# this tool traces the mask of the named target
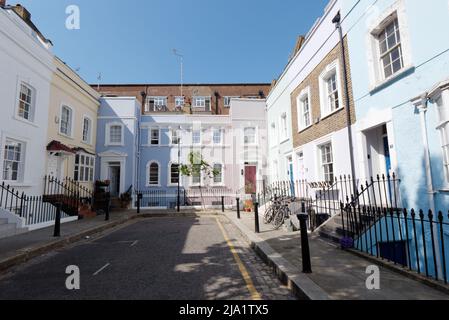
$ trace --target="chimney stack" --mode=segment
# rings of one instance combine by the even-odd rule
[[[6,6],[6,0],[0,0],[0,7],[2,7]]]

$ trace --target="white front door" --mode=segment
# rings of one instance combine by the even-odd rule
[[[47,175],[58,179],[62,179],[63,168],[64,160],[61,156],[51,155],[48,156],[47,169]]]

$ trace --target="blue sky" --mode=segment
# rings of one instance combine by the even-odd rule
[[[189,83],[270,82],[281,73],[294,46],[297,36],[306,33],[322,13],[328,0],[150,0],[8,0],[9,4],[20,3],[28,8],[36,25],[54,44],[54,52],[71,67],[78,69],[81,76],[90,83],[96,83],[98,73],[102,72],[102,83],[178,83],[180,79],[179,61],[172,53],[173,47],[178,49],[184,54],[185,66],[184,82]],[[65,29],[66,9],[70,5],[78,5],[81,12],[81,30],[69,30]]]

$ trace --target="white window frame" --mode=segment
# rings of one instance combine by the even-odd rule
[[[258,128],[255,126],[248,126],[243,128],[243,145],[246,146],[253,146],[258,144]],[[246,139],[246,131],[247,129],[251,129],[253,128],[254,130],[254,142],[252,143],[247,143],[245,137]]]
[[[196,96],[192,97],[192,108],[195,109],[204,109],[204,111],[211,111],[211,106],[212,100],[210,96]],[[207,107],[207,100],[209,105]]]
[[[181,107],[181,108],[185,106],[185,97],[181,96],[176,96],[175,99],[175,107],[177,107],[177,108]],[[182,101],[180,105],[179,101]]]
[[[203,133],[201,128],[197,129],[193,128],[192,131],[192,145],[201,145],[202,143],[202,139]],[[195,132],[199,132],[199,141],[197,142],[195,142]]]
[[[1,152],[1,180],[11,183],[21,183],[24,181],[25,177],[26,150],[27,142],[17,139],[6,136],[3,140]],[[10,160],[5,159],[6,154],[5,153],[5,149],[8,142],[19,143],[21,146],[20,161],[18,162],[17,179],[13,180],[14,179],[5,179],[4,174],[5,166],[5,162]],[[13,160],[14,162],[18,161]]]
[[[111,123],[107,123],[105,127],[106,133],[105,131],[106,141],[106,146],[124,146],[124,131],[125,127],[123,123],[119,122],[109,122]],[[121,128],[121,142],[119,143],[115,142],[111,142],[110,131],[112,126],[120,126]]]
[[[231,100],[233,99],[237,99],[241,97],[238,96],[225,96],[224,99],[224,107],[226,108],[230,108],[231,104]]]
[[[217,127],[212,129],[212,143],[215,145],[222,145],[223,143],[224,138],[223,136],[224,132],[223,128]],[[220,135],[220,141],[218,142],[215,141],[215,135],[218,131]]]
[[[175,132],[178,140],[179,140],[179,144],[180,146],[182,143],[182,134],[181,129],[174,128],[170,128],[170,145],[175,146],[177,146],[178,144],[178,142],[175,143],[174,140],[174,134]]]
[[[161,129],[158,127],[150,127],[148,130],[148,142],[149,146],[160,146],[161,144]],[[158,142],[157,144],[153,144],[152,141],[153,141],[152,134],[153,131],[157,131],[158,133]]]
[[[178,165],[178,170],[179,170],[181,166],[176,162],[170,162],[168,165],[168,171],[167,169],[168,174],[167,179],[167,186],[172,186],[170,187],[177,186],[178,184],[178,183],[173,183],[171,179],[172,177],[172,173],[171,171],[172,165]],[[181,174],[179,172],[179,183],[180,187],[182,184]]]
[[[333,180],[335,179],[335,166],[334,147],[332,141],[327,141],[318,145],[317,144],[318,157],[318,161],[319,179],[324,182],[331,182],[333,183],[334,181],[326,181],[324,166],[327,165],[332,164],[332,170]],[[323,149],[323,148],[328,145],[332,146],[331,147],[331,150],[332,162],[323,163],[322,155]]]
[[[93,126],[93,122],[92,118],[86,115],[83,116],[82,128],[81,133],[82,131],[82,142],[83,142],[89,145],[92,145],[92,136]],[[84,139],[85,125],[85,120],[88,120],[89,126],[88,135],[87,140]]]
[[[411,44],[407,19],[407,14],[404,0],[398,0],[382,13],[371,20],[367,21],[368,25],[368,31],[366,35],[366,40],[368,69],[370,84],[370,91],[372,91],[409,70],[413,67],[412,58]],[[378,38],[379,34],[384,30],[386,26],[397,18],[398,22],[402,55],[403,65],[402,69],[389,77],[385,78],[383,69],[380,58],[380,48]]]
[[[343,109],[343,97],[341,85],[340,66],[339,60],[337,59],[325,67],[322,73],[320,74],[319,79],[320,102],[320,106],[321,120]],[[331,110],[330,95],[328,88],[328,80],[335,74],[336,83],[338,98],[338,108]]]
[[[167,107],[168,97],[164,96],[148,96],[146,102],[146,112],[153,112],[164,111],[162,110],[157,110],[157,107]],[[153,100],[153,104],[152,111],[150,105],[150,100]]]
[[[193,173],[190,178],[191,184],[191,186],[195,187],[199,187],[198,186],[202,185],[203,177],[203,173],[201,170],[199,173],[199,182],[194,182],[194,178]]]
[[[277,126],[275,122],[272,122],[270,126],[270,130],[271,132],[270,137],[270,141],[271,147],[277,147],[278,145],[278,135],[276,126]]]
[[[214,162],[212,166],[213,170],[215,170],[215,166],[218,165],[222,166],[221,167],[221,180],[220,182],[216,182],[215,179],[216,178],[215,175],[212,179],[212,184],[215,186],[223,186],[225,185],[224,180],[225,175],[224,174],[224,167],[223,163],[218,162]]]
[[[74,113],[74,109],[67,104],[63,103],[60,107],[59,129],[59,134],[67,137],[71,138],[73,137],[74,125],[73,127]],[[69,120],[69,132],[67,133],[62,132],[62,127],[63,109],[66,108],[70,111],[68,122]]]
[[[404,67],[402,49],[402,45],[400,35],[399,23],[397,17],[388,22],[384,27],[379,34],[376,35],[378,44],[379,59],[380,60],[376,62],[379,64],[380,71],[381,76],[385,79],[392,77],[401,72]],[[388,46],[387,27],[392,25],[394,26],[394,34],[396,42],[390,49]],[[399,60],[400,68],[396,71],[393,70],[393,62],[392,55],[395,50],[397,50],[399,55],[399,59],[393,60],[395,61]],[[384,63],[384,58],[388,56],[390,58],[390,62],[389,67],[392,74],[388,75],[385,72],[386,67]],[[385,35],[385,44],[387,47],[385,52],[382,52],[381,48],[381,44],[380,37]],[[399,35],[399,40],[398,37],[398,33]]]
[[[288,117],[286,112],[283,112],[280,117],[279,122],[280,131],[279,136],[281,137],[281,141],[285,141],[289,139],[288,126]]]
[[[161,166],[159,162],[155,160],[151,160],[147,163],[146,168],[146,187],[161,187]],[[156,184],[150,184],[150,169],[152,164],[157,164],[158,166],[158,183]]]
[[[16,118],[22,121],[30,123],[34,123],[35,122],[36,108],[36,89],[27,82],[22,80],[19,80],[17,90],[16,106],[16,110],[15,114]],[[19,114],[20,112],[20,104],[22,100],[21,97],[21,92],[22,86],[24,86],[31,91],[31,98],[29,114],[29,119],[27,119]]]
[[[94,182],[95,176],[95,167],[96,163],[95,162],[96,160],[94,155],[87,154],[87,153],[80,152],[75,155],[74,166],[74,180],[83,183],[87,183]],[[87,169],[88,174],[88,178],[87,180],[85,176],[86,170]],[[84,157],[84,163],[81,163],[81,158]],[[86,159],[89,159],[89,165],[86,164]],[[76,163],[76,157],[78,157],[78,163]],[[83,177],[81,180],[81,176]],[[83,174],[80,173],[83,172]],[[76,175],[77,172],[77,177]]]
[[[436,109],[438,124],[435,130],[439,131],[440,139],[440,143],[442,155],[442,165],[444,169],[445,173],[444,186],[442,187],[446,190],[449,190],[449,81],[441,87],[431,93],[431,98],[435,105]]]
[[[311,94],[310,87],[307,87],[301,91],[297,98],[297,116],[298,132],[300,132],[312,126],[313,124],[312,117],[312,113]],[[308,119],[309,123],[308,126],[305,122],[305,114],[304,110],[305,102],[306,98],[308,102]]]

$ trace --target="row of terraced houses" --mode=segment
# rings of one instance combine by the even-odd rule
[[[270,84],[107,84],[90,86],[52,52],[52,43],[32,24],[30,14],[21,5],[9,6],[0,0],[0,92],[3,114],[0,124],[2,198],[25,200],[58,192],[50,188],[80,188],[93,191],[95,181],[108,181],[111,196],[117,200],[128,194],[135,200],[136,192],[143,194],[142,207],[162,209],[175,207],[181,189],[183,206],[212,206],[220,204],[221,194],[228,197],[226,205],[230,207],[235,203],[230,195],[269,193],[281,184],[289,188],[275,189],[315,203],[315,214],[322,213],[316,201],[327,201],[326,219],[336,216],[344,224],[334,227],[351,233],[356,247],[368,253],[406,264],[412,269],[423,269],[437,277],[448,274],[445,263],[449,258],[443,243],[449,244],[448,216],[449,198],[449,39],[438,35],[449,28],[449,6],[446,0],[433,0],[432,5],[412,0],[331,0],[320,17],[306,35],[299,36],[289,61],[279,77]],[[29,214],[30,208],[4,205],[0,211],[5,235],[43,226],[54,218],[35,220],[36,212]],[[401,211],[414,209],[431,210],[439,224],[421,218],[422,227],[414,238],[408,235],[412,231]],[[180,167],[195,153],[211,166],[215,174],[180,175]],[[350,210],[346,218],[340,214],[341,205],[352,198],[365,214],[358,223]],[[91,209],[78,208],[77,214],[67,214],[66,221]],[[385,209],[386,217],[376,216],[372,208]],[[17,193],[28,195],[24,198],[17,197]]]

